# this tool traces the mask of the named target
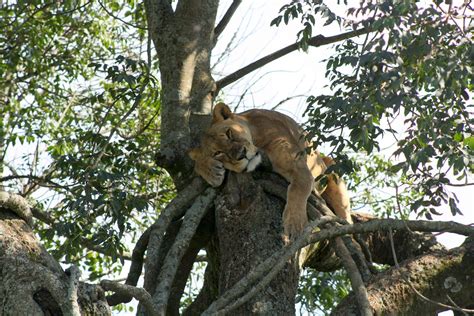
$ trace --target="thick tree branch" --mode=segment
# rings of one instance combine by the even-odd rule
[[[239,6],[241,4],[242,0],[234,0],[224,15],[215,28],[214,31],[215,40],[216,40],[228,24]]]
[[[171,6],[171,2],[167,0],[145,0],[145,5],[147,21],[147,27],[154,42],[156,46],[159,42],[161,37],[161,33],[163,30],[163,26],[167,24],[173,15],[173,10]]]
[[[474,227],[468,226],[453,222],[427,221],[407,221],[387,219],[381,220],[374,220],[366,223],[340,226],[322,230],[312,234],[313,228],[321,226],[335,220],[335,217],[322,217],[321,219],[311,222],[300,237],[290,244],[264,261],[246,276],[237,283],[232,289],[225,293],[206,310],[204,314],[209,315],[219,311],[226,312],[234,308],[238,307],[237,302],[241,304],[245,302],[238,297],[251,286],[259,289],[263,286],[255,283],[264,275],[274,275],[281,266],[281,262],[286,262],[299,249],[307,245],[349,234],[371,232],[390,229],[401,230],[406,230],[406,229],[432,232],[436,231],[451,232],[467,236],[474,235]],[[268,284],[269,280],[266,277],[264,283]],[[245,296],[247,299],[251,297],[250,294]],[[231,302],[236,301],[236,303]]]
[[[12,203],[12,199],[8,199],[6,203],[0,203],[0,268],[0,293],[15,299],[3,301],[2,310],[15,315],[24,315],[44,313],[75,315],[83,314],[104,315],[109,315],[110,311],[101,288],[94,285],[78,282],[78,271],[75,267],[70,270],[69,276],[64,272],[59,264],[44,248],[38,241],[30,227],[18,213],[19,208]],[[22,205],[27,206],[27,202],[23,199]],[[23,198],[16,196],[18,201]],[[18,299],[22,301],[18,305]]]
[[[244,303],[260,290],[267,285],[289,259],[300,249],[307,244],[312,232],[315,228],[334,221],[335,217],[324,217],[313,222],[305,228],[304,232],[295,240],[280,250],[264,261],[238,282],[230,289],[222,295],[213,303],[209,307],[202,315],[211,315],[216,313],[220,313],[224,314],[239,306]],[[261,280],[259,280],[264,274],[266,276]],[[247,291],[243,297],[242,294]]]
[[[195,177],[191,183],[191,184],[178,193],[177,197],[163,210],[153,226],[150,235],[147,252],[147,259],[145,265],[145,281],[144,288],[148,291],[152,291],[154,288],[157,276],[159,272],[159,267],[160,247],[163,241],[164,236],[167,229],[172,220],[183,216],[192,201],[203,192],[208,185],[199,177]]]
[[[354,244],[352,238],[345,238],[344,242],[342,238],[336,238],[335,241],[334,248],[343,265],[347,270],[353,287],[357,294],[357,298],[363,312],[363,315],[371,315],[369,302],[367,296],[367,291],[365,287],[364,280],[368,280],[370,276],[370,272],[367,267],[364,256],[359,249]],[[307,209],[309,219],[316,219],[320,217],[320,213],[330,216],[335,217],[332,211],[327,206],[324,200],[320,197],[313,194],[308,200]],[[281,186],[276,184],[275,181],[259,180],[259,184],[268,192],[286,200],[286,190]],[[357,265],[352,257],[357,258]],[[335,220],[341,221],[341,219],[335,218]],[[304,260],[308,259],[305,256]]]
[[[160,315],[164,315],[166,311],[172,283],[174,279],[182,258],[186,251],[191,240],[194,235],[201,220],[209,209],[216,195],[214,188],[208,188],[201,196],[197,198],[192,207],[187,211],[180,230],[171,249],[170,250],[167,255],[159,276],[155,292],[153,295],[153,302],[157,307]]]
[[[217,87],[217,91],[234,82],[238,80],[248,74],[279,58],[280,58],[296,50],[300,47],[298,43],[293,43],[295,44],[290,45],[268,55],[248,65],[221,79],[216,82]],[[334,43],[346,39],[359,36],[368,33],[372,31],[367,28],[363,28],[358,30],[348,32],[332,36],[326,37],[322,35],[318,35],[313,37],[309,40],[309,45],[312,46],[317,47]]]
[[[449,309],[445,306],[441,306],[432,302],[439,302],[446,305],[453,305],[452,301],[459,306],[469,306],[474,300],[474,284],[472,280],[474,276],[474,267],[472,263],[474,258],[474,241],[471,236],[463,246],[449,251],[443,250],[435,251],[401,263],[400,268],[392,268],[377,276],[368,287],[369,299],[372,307],[378,314],[385,315],[390,314],[399,315],[434,315],[441,311]],[[355,311],[354,297],[350,294],[336,309],[332,315],[348,315]]]

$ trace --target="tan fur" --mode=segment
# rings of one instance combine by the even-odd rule
[[[223,103],[219,103],[215,107],[213,113],[213,121],[210,127],[203,136],[200,147],[191,150],[189,154],[195,162],[195,171],[200,175],[210,184],[216,187],[222,184],[226,169],[236,172],[244,172],[252,159],[256,159],[259,150],[265,152],[272,164],[273,169],[290,183],[287,193],[287,201],[283,215],[285,234],[290,235],[295,235],[302,231],[307,222],[306,208],[307,200],[314,187],[314,178],[322,174],[333,162],[330,158],[321,156],[317,151],[313,151],[307,156],[306,151],[308,145],[303,136],[302,131],[298,124],[289,117],[279,112],[267,110],[251,110],[238,114],[232,113],[228,106]],[[328,181],[327,186],[322,196],[337,215],[351,222],[349,200],[344,182],[335,175],[328,175]]]

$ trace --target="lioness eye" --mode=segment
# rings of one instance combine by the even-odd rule
[[[230,129],[229,128],[226,132],[226,136],[230,139],[232,139],[232,130]]]
[[[224,152],[218,151],[216,151],[213,155],[213,157],[215,157],[220,155]]]

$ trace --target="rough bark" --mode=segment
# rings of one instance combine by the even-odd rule
[[[474,240],[471,236],[463,246],[449,251],[443,250],[434,251],[406,261],[398,268],[394,267],[376,277],[368,287],[370,303],[376,315],[432,315],[448,309],[432,302],[433,301],[453,306],[453,300],[457,306],[466,307],[471,305],[474,300]],[[343,315],[356,314],[354,297],[350,295],[335,310],[334,315]],[[416,293],[414,289],[430,300],[429,302]]]
[[[22,218],[27,207],[25,202],[15,206],[12,201],[22,201],[19,197],[11,199],[11,194],[9,198],[0,199],[0,315],[76,315],[80,314],[89,315],[110,315],[110,310],[106,301],[104,292],[99,286],[78,282],[78,268],[65,272],[58,263],[44,248],[38,241],[27,222]],[[0,193],[5,198],[8,194]]]
[[[192,163],[186,156],[186,152],[209,122],[215,84],[210,71],[210,64],[211,52],[214,45],[214,29],[218,4],[218,0],[183,0],[178,2],[174,12],[169,2],[165,0],[145,1],[147,16],[150,33],[159,57],[162,89],[162,103],[161,144],[159,158],[160,164],[168,170],[178,186],[183,185],[192,167]]]
[[[282,230],[281,213],[284,206],[283,201],[265,194],[261,188],[249,174],[230,174],[222,194],[216,199],[216,225],[219,238],[220,271],[219,276],[219,294],[223,293],[234,285],[238,281],[261,262],[283,247],[284,241],[281,234]],[[295,313],[295,298],[299,275],[299,271],[296,258],[293,258],[292,262],[288,262],[266,289],[262,291],[249,301],[231,313],[238,315],[291,315]]]
[[[433,235],[429,233],[423,233],[407,230],[409,231],[393,231],[393,241],[396,246],[396,254],[399,261],[403,261],[430,252],[438,250],[444,250],[444,246],[438,243]],[[395,264],[391,248],[390,239],[390,233],[387,231],[376,231],[378,232],[360,234],[356,237],[367,248],[373,263],[384,264],[392,266]],[[340,268],[341,264],[334,252],[332,241],[326,241],[317,245],[313,245],[308,248],[308,254],[303,267],[312,268],[324,272],[334,271]],[[372,215],[359,213],[353,213],[352,216],[354,223],[363,223],[376,218]]]

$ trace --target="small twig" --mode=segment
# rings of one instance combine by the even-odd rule
[[[145,289],[128,285],[122,284],[108,280],[102,280],[100,284],[104,289],[108,291],[112,291],[124,295],[131,296],[138,300],[142,304],[143,304],[146,309],[150,315],[159,315],[158,311],[152,301],[152,297]]]

